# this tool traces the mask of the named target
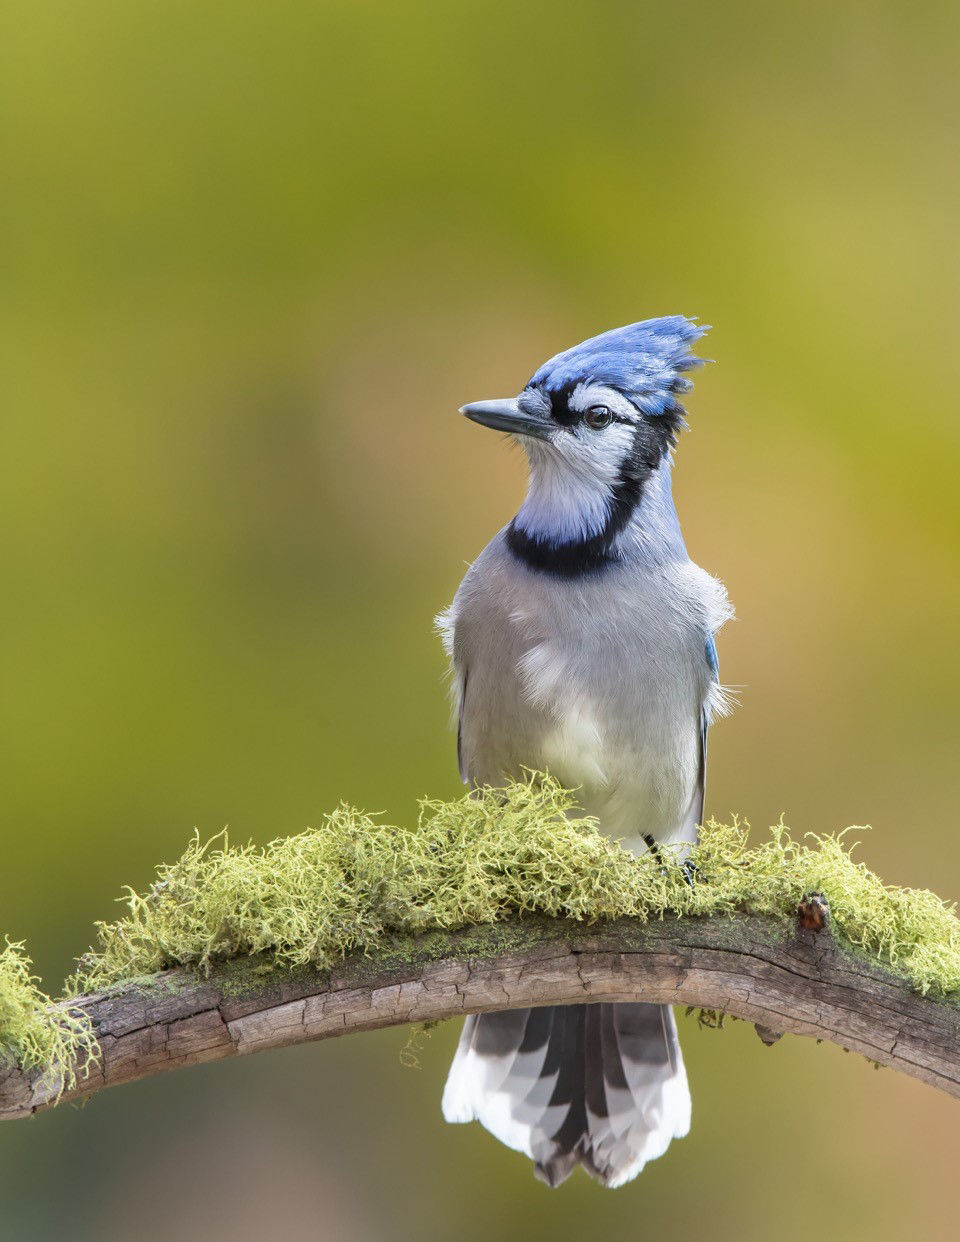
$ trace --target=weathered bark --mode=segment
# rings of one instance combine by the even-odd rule
[[[560,1003],[644,1000],[716,1009],[758,1024],[765,1041],[782,1032],[828,1040],[953,1094],[960,1095],[960,1009],[949,1003],[919,996],[888,969],[836,945],[829,929],[819,932],[763,918],[740,916],[639,923],[628,921],[589,926],[559,920],[537,919],[398,940],[372,958],[352,957],[333,970],[281,973],[256,960],[225,964],[204,981],[185,971],[167,971],[149,983],[80,998],[73,1004],[90,1014],[103,1057],[62,1101],[182,1066],[391,1025],[456,1017],[473,1012]],[[0,1118],[27,1116],[57,1102],[57,1083],[0,1062]]]

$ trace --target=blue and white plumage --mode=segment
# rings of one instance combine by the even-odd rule
[[[469,405],[461,411],[475,421],[516,436],[529,456],[528,492],[517,514],[475,560],[440,624],[455,673],[461,776],[472,785],[501,785],[527,768],[548,771],[577,792],[580,804],[607,832],[635,850],[693,843],[702,816],[707,726],[726,703],[717,675],[714,633],[732,613],[723,586],[688,559],[671,493],[672,452],[685,418],[679,397],[692,386],[685,374],[699,364],[689,347],[705,330],[680,316],[616,328],[558,355],[540,368],[517,398]],[[672,1013],[663,1006],[599,1004],[485,1014],[468,1018],[442,1100],[448,1121],[479,1120],[503,1142],[533,1157],[540,1176],[555,1186],[579,1163],[608,1186],[628,1181],[690,1126],[690,1097]]]

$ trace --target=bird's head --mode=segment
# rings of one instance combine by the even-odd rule
[[[680,397],[693,387],[685,373],[702,364],[689,348],[707,329],[680,315],[639,322],[603,333],[553,357],[539,368],[518,397],[468,404],[460,411],[475,422],[514,435],[527,453],[531,468],[530,493],[513,527],[541,544],[600,539],[609,547],[638,505],[646,484],[668,459],[685,419]]]

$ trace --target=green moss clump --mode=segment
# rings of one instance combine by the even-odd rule
[[[87,1069],[99,1059],[99,1048],[86,1013],[63,1006],[53,1006],[51,1000],[39,988],[38,981],[30,972],[31,963],[22,943],[8,941],[0,954],[0,1060],[14,1061],[24,1070],[39,1069],[53,1077],[59,1092],[73,1087],[77,1080],[77,1067],[80,1063]]]
[[[794,840],[782,822],[771,830],[771,838],[751,848],[744,828],[738,823],[720,825],[711,821],[702,832],[701,841],[693,855],[700,873],[682,914],[736,912],[766,914],[792,918],[804,893],[821,892],[829,900],[833,930],[840,940],[902,973],[920,993],[957,998],[960,993],[960,923],[954,906],[929,891],[887,885],[864,865],[853,860],[854,843],[848,843],[848,834],[861,830],[852,827],[833,835],[807,834],[802,843]]]
[[[634,857],[599,832],[594,821],[576,815],[575,797],[550,779],[531,775],[526,781],[449,802],[423,801],[416,829],[394,828],[341,806],[317,828],[258,847],[230,845],[225,836],[203,845],[196,836],[180,860],[160,868],[156,882],[143,894],[128,890],[128,913],[118,921],[98,924],[98,944],[81,961],[70,990],[96,989],[177,965],[207,972],[217,962],[262,953],[281,966],[327,968],[351,951],[374,952],[390,937],[497,922],[532,912],[577,920],[753,913],[793,919],[802,894],[816,889],[829,898],[834,930],[842,939],[903,973],[919,991],[947,995],[960,992],[960,923],[951,907],[929,892],[888,887],[853,857],[843,834],[796,842],[782,824],[761,844],[750,848],[744,825],[708,823],[692,856],[697,878],[692,886],[678,858]]]
[[[658,869],[647,860],[635,860],[598,832],[593,821],[571,817],[575,798],[550,780],[531,777],[528,781],[447,802],[424,801],[415,829],[392,828],[343,805],[314,829],[258,847],[229,845],[225,834],[204,845],[196,835],[179,861],[159,868],[156,882],[143,895],[128,889],[128,915],[115,922],[98,924],[98,945],[82,958],[73,988],[93,989],[178,964],[206,971],[217,961],[266,952],[282,965],[328,967],[351,951],[374,951],[386,936],[493,923],[524,912],[592,919],[640,911],[644,875],[652,883]]]

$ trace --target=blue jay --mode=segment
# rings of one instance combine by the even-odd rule
[[[640,322],[603,333],[549,359],[515,398],[466,404],[460,412],[476,423],[510,434],[523,446],[529,465],[528,493],[514,519],[482,550],[438,623],[453,667],[461,777],[471,786],[499,786],[531,769],[549,772],[577,794],[579,804],[606,832],[637,853],[673,845],[681,854],[695,840],[703,809],[707,727],[727,703],[718,679],[714,632],[733,614],[723,586],[688,558],[671,493],[672,450],[685,423],[680,397],[693,387],[685,373],[702,364],[689,347],[706,330],[680,315]],[[489,1013],[467,1017],[443,1095],[443,1115],[448,1122],[478,1120],[503,1143],[532,1157],[539,1178],[556,1187],[579,1164],[607,1187],[625,1184],[690,1128],[690,1096],[672,1010],[664,1005],[602,1003]]]

